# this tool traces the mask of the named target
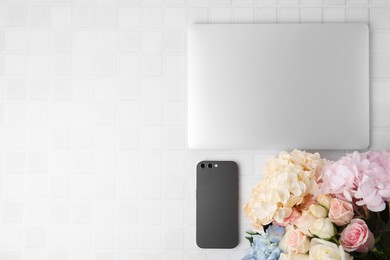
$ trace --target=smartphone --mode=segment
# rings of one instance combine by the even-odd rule
[[[197,164],[197,176],[196,183],[197,187],[196,198],[196,243],[201,248],[235,248],[238,244],[238,193],[238,167],[236,163],[232,161],[202,161]]]

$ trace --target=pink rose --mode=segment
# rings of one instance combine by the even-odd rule
[[[359,219],[353,219],[349,225],[341,232],[341,236],[339,241],[342,246],[346,252],[350,252],[354,251],[359,252],[368,252],[374,245],[375,241],[374,237],[372,233],[368,228],[366,224],[363,220]]]
[[[336,224],[338,226],[342,226],[347,224],[350,222],[354,215],[353,211],[353,207],[351,203],[335,198],[331,201],[331,203],[329,211],[329,219],[330,219],[332,223]]]
[[[284,218],[282,222],[276,222],[278,225],[283,226],[287,226],[289,224],[295,224],[297,220],[301,217],[301,214],[298,209],[292,208],[292,211],[290,215],[286,218]]]
[[[310,242],[307,236],[301,232],[297,229],[290,231],[288,235],[287,242],[288,247],[293,253],[297,253],[304,254],[308,252],[310,248]]]

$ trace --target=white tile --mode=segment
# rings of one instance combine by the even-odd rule
[[[384,149],[389,150],[390,148],[390,131],[386,130],[373,130],[372,133],[371,145],[370,149],[376,150],[380,150]]]
[[[45,235],[46,231],[44,226],[28,226],[24,228],[24,247],[27,248],[44,248],[45,246]]]
[[[139,204],[139,224],[152,225],[156,225],[160,224],[161,220],[161,203],[158,201],[152,201],[154,200],[148,201],[146,200]]]
[[[49,103],[48,110],[48,117],[49,123],[56,124],[60,124],[69,123],[70,115],[69,108],[69,104],[65,102],[60,102],[56,101],[58,102]]]
[[[166,52],[185,52],[186,48],[186,36],[185,32],[167,31],[168,32],[164,32],[163,43],[165,53]]]
[[[142,58],[142,69],[143,75],[148,76],[160,76],[162,73],[162,63],[163,59],[161,55],[143,55]]]
[[[157,101],[161,100],[162,92],[162,84],[160,79],[146,78],[142,81],[142,100],[145,101]]]
[[[20,54],[8,54],[7,56],[6,54],[5,66],[7,75],[24,75],[26,72],[27,68],[26,55]]]
[[[134,76],[138,75],[140,70],[139,65],[139,57],[140,56],[131,54],[127,55],[128,54],[123,54],[118,57],[118,69],[119,75],[124,76]]]
[[[24,78],[20,77],[16,78],[7,78],[6,82],[5,97],[8,99],[24,99],[26,96],[26,81]]]
[[[183,126],[185,125],[186,111],[186,105],[182,102],[167,102],[164,104],[163,111],[163,124],[166,126]]]
[[[162,41],[163,33],[159,31],[144,31],[142,35],[142,47],[143,51],[158,52],[162,50]]]
[[[26,165],[25,160],[26,162],[26,156],[24,151],[9,151],[4,153],[4,164],[3,169],[4,173],[23,173],[25,170]]]
[[[70,155],[69,151],[63,150],[51,150],[49,153],[49,162],[48,169],[50,173],[68,173],[70,170]]]
[[[139,189],[138,188],[138,178],[132,176],[124,175],[119,175],[117,178],[117,198],[121,200],[128,200],[137,199],[138,197],[138,193]]]
[[[97,8],[96,21],[96,26],[103,28],[106,27],[116,27],[117,25],[117,9],[116,7],[106,6],[105,7],[101,7]]]
[[[98,249],[110,249],[114,248],[115,234],[115,229],[113,225],[111,226],[102,226],[98,225],[100,226],[94,226],[92,230],[93,248]],[[103,258],[106,259],[110,259],[108,258]]]
[[[93,152],[88,150],[84,151],[78,150],[80,151],[73,151],[71,155],[71,163],[72,173],[83,174],[87,174],[92,173],[93,169]]]
[[[371,96],[373,104],[390,104],[390,81],[375,81],[371,83]]]
[[[101,100],[114,101],[116,97],[116,87],[117,83],[115,77],[98,77],[95,81],[94,91],[94,95],[95,99]]]
[[[76,75],[93,75],[94,72],[95,62],[97,59],[94,55],[88,54],[80,54],[74,56],[73,71]]]
[[[94,123],[95,119],[94,117],[95,113],[94,106],[92,103],[88,102],[84,103],[72,103],[70,108],[71,118],[71,122],[75,124],[86,125],[88,125]]]
[[[120,224],[124,224],[128,225],[129,224],[133,225],[138,223],[138,212],[139,212],[137,203],[132,201],[119,201],[118,203],[117,201],[116,214],[116,223]],[[154,210],[158,210],[157,208]]]
[[[92,176],[88,175],[74,175],[71,180],[70,189],[70,197],[73,199],[91,199],[92,197]]]
[[[71,91],[70,92],[71,86],[71,80],[68,78],[55,77],[54,82],[52,90],[52,97],[54,100],[58,100],[69,99]]]
[[[161,181],[159,178],[153,177],[142,177],[139,182],[140,184],[140,198],[143,199],[149,200],[150,199],[161,199]]]
[[[184,216],[184,205],[182,201],[172,200],[163,200],[161,203],[161,216],[162,224],[165,225],[181,225],[184,221],[183,222]]]
[[[77,51],[86,51],[86,52],[95,50],[94,49],[95,43],[95,35],[93,31],[76,31],[73,33],[74,43],[74,50]]]
[[[371,76],[374,78],[389,78],[390,76],[390,57],[383,56],[379,56],[377,57],[372,57],[372,72]]]
[[[52,199],[65,199],[69,198],[70,190],[70,177],[66,175],[53,175],[48,178],[48,197]]]
[[[54,127],[50,129],[50,134],[49,139],[50,147],[54,149],[65,149],[70,147],[70,128],[68,127]]]
[[[7,124],[24,124],[26,121],[26,112],[27,108],[24,102],[11,102],[13,103],[8,102],[4,104],[4,122]]]
[[[21,5],[9,5],[5,10],[5,24],[11,27],[22,27],[26,25],[27,21],[27,11],[25,6]]]
[[[53,50],[56,51],[71,51],[72,47],[72,33],[71,31],[55,30],[56,31],[52,31],[51,38],[51,45]],[[30,44],[31,46],[31,42],[30,40]]]
[[[254,14],[255,12],[253,8],[235,8],[233,12],[234,23],[253,23],[254,19]]]
[[[29,63],[30,67],[29,70],[31,75],[47,75],[49,72],[49,56],[47,55],[35,54],[29,56]]]
[[[171,128],[165,128],[163,131],[163,147],[168,150],[184,150],[185,148],[185,133],[183,128],[169,127]]]
[[[81,99],[79,100],[88,99],[92,99],[94,96],[94,81],[92,77],[84,77],[80,78],[74,78],[72,84],[71,89],[71,94],[73,99]]]
[[[68,248],[69,242],[69,229],[68,225],[64,224],[56,224],[54,225],[47,225],[46,228],[46,247],[50,249],[60,249],[64,250],[64,249]]]
[[[46,224],[46,216],[47,204],[45,200],[30,200],[29,202],[24,205],[24,223],[33,224]]]
[[[142,24],[144,28],[157,28],[161,27],[163,22],[162,20],[163,16],[163,12],[162,8],[143,8],[142,19],[143,17],[143,22]]]
[[[184,179],[179,177],[167,177],[162,180],[162,198],[164,199],[168,199],[179,200],[184,199]]]
[[[161,149],[162,135],[161,127],[142,127],[140,131],[140,145],[141,149],[146,150],[157,150]]]
[[[57,200],[52,200],[48,202],[48,223],[60,223],[64,224],[68,223],[69,219],[69,204],[67,201]]]
[[[50,40],[50,36],[49,32],[45,31],[30,31],[29,38],[29,47],[30,51],[49,51],[50,47],[50,43],[49,45]]]
[[[94,135],[93,128],[89,127],[74,127],[76,128],[71,128],[71,147],[77,149],[92,149],[94,142],[94,138],[93,140]]]
[[[96,106],[95,107],[96,123],[99,125],[111,125],[116,123],[116,113],[117,115],[116,108],[116,104],[114,103],[98,103],[94,105]]]
[[[52,19],[51,24],[52,22],[53,27],[70,27],[72,24],[72,7],[68,6],[53,6],[51,10],[52,14]]]
[[[322,17],[323,9],[321,8],[302,8],[301,11],[301,21],[304,22],[322,22]]]
[[[95,23],[95,11],[93,7],[87,6],[77,6],[72,10],[74,10],[73,17],[73,23],[75,26],[84,27],[92,27]]]
[[[183,228],[179,227],[164,227],[162,233],[162,242],[163,240],[162,248],[166,250],[179,249],[183,249],[183,245],[184,235]]]
[[[107,200],[111,199],[111,200],[115,199],[116,189],[116,182],[115,175],[96,175],[94,178],[93,188],[94,196],[95,199],[103,199]]]
[[[163,82],[163,86],[165,99],[171,101],[175,101],[184,100],[186,97],[186,84],[185,80],[175,79],[165,79]]]
[[[188,25],[190,25],[200,23],[208,23],[209,19],[209,12],[208,8],[197,8],[193,7],[195,8],[189,8],[188,15]]]
[[[57,55],[53,55],[52,60],[52,66],[53,66],[52,70],[54,73],[54,75],[61,75],[59,76],[70,75],[72,72],[72,59],[71,55],[67,54],[59,54]]]
[[[139,32],[129,32],[125,31],[127,32],[120,32],[118,36],[119,47],[119,51],[138,51],[140,48],[140,36]]]
[[[96,61],[96,72],[98,75],[107,76],[115,76],[117,72],[117,58],[115,54],[106,54],[102,55],[98,55]]]
[[[95,136],[94,135],[95,143],[95,148],[99,149],[100,150],[108,150],[115,149],[116,147],[116,141],[117,137],[116,135],[116,131],[114,127],[98,127],[100,128],[95,128],[94,132]]]
[[[135,250],[137,247],[137,228],[135,227],[122,226],[116,233],[116,248],[119,249],[131,249]],[[131,259],[133,258],[129,258],[127,259]],[[121,258],[120,258],[118,259],[123,259]]]
[[[278,9],[278,22],[285,23],[298,23],[300,20],[300,10],[297,8],[282,8]]]
[[[186,163],[189,164],[186,160],[184,154],[180,152],[164,152],[162,156],[162,173],[165,175],[169,175],[182,176],[185,171],[185,167]]]
[[[80,249],[89,249],[92,243],[91,242],[92,238],[92,233],[91,226],[86,224],[71,224],[69,228],[69,236],[70,246],[71,248]]]
[[[122,127],[118,129],[117,130],[117,148],[120,150],[137,150],[139,147],[139,128],[137,127]]]
[[[30,80],[29,97],[32,99],[48,99],[50,92],[50,84],[49,79],[45,78],[34,78]]]
[[[101,174],[111,174],[115,173],[116,167],[115,169],[116,159],[116,152],[114,151],[100,151],[96,150],[94,153],[94,173]]]
[[[5,46],[5,50],[8,51],[24,51],[26,50],[27,38],[26,31],[24,30],[7,30],[6,29],[4,38],[5,42],[4,44]]]
[[[169,28],[185,28],[186,26],[186,9],[184,8],[165,8],[164,19],[164,27]]]
[[[47,195],[47,187],[48,187],[47,183],[47,179],[45,175],[41,174],[35,174],[33,175],[29,175],[26,177],[25,184],[26,185],[25,190],[25,198],[32,199],[45,199]]]
[[[328,5],[344,5],[346,1],[344,0],[325,0],[325,4]]]
[[[123,125],[138,125],[140,121],[140,108],[138,104],[130,103],[125,103],[123,104],[119,104],[117,105],[118,117],[118,124]]]
[[[118,153],[117,166],[116,164],[118,174],[134,174],[138,173],[140,168],[140,164],[139,160],[140,156],[139,153],[135,152],[123,151],[119,151]]]
[[[229,8],[219,7],[221,8],[212,8],[211,11],[211,19],[212,23],[230,23],[232,14],[231,9]]]
[[[344,22],[345,20],[345,9],[343,8],[325,8],[324,11],[324,21],[327,22]]]
[[[157,103],[147,103],[142,105],[142,124],[150,126],[151,125],[161,125],[162,121],[162,108],[161,104]]]
[[[78,250],[70,251],[69,256],[71,260],[90,260],[92,259],[90,250],[85,249],[83,250]]]
[[[31,6],[28,11],[29,25],[32,27],[49,27],[50,21],[50,10],[48,6]]]
[[[369,18],[369,9],[367,8],[350,8],[348,9],[347,10],[347,21],[350,22],[361,22],[366,23],[368,24],[370,19]]]
[[[28,106],[28,123],[31,124],[46,124],[48,121],[48,107],[46,103],[42,102],[30,102]]]
[[[134,28],[138,28],[140,23],[140,10],[139,8],[127,7],[123,7],[118,10],[119,16],[119,27],[126,28],[130,27]]]
[[[390,33],[386,32],[382,32],[378,31],[379,32],[374,32],[372,33],[371,46],[371,51],[374,53],[390,55],[390,48],[387,46],[390,46]]]
[[[23,240],[23,230],[21,225],[17,224],[18,225],[1,225],[0,227],[2,232],[0,234],[0,244],[1,244],[3,248],[20,248]],[[10,254],[11,257],[16,256],[17,258],[18,254]],[[1,250],[4,251],[6,250]]]
[[[77,201],[77,200],[70,203],[70,223],[72,223],[83,224],[81,223],[87,224],[92,222],[92,204],[88,201]]]
[[[3,133],[3,148],[8,149],[23,149],[25,146],[26,129],[22,126],[18,127],[14,126],[16,127],[8,127],[4,128]]]
[[[24,205],[22,201],[4,201],[0,204],[1,210],[1,215],[0,213],[2,223],[22,223],[23,219],[23,211]]]
[[[187,71],[187,60],[185,56],[183,55],[166,55],[164,61],[164,74],[167,76],[185,76]]]
[[[390,119],[389,115],[390,111],[390,105],[374,105],[372,108],[372,126],[375,128],[390,128]]]
[[[111,200],[98,200],[93,203],[93,223],[102,224],[113,224],[115,220],[115,201]]]
[[[97,46],[97,50],[103,52],[111,52],[116,51],[117,43],[117,33],[112,31],[98,31],[96,35]]]
[[[130,78],[120,78],[118,82],[118,89],[117,94],[118,92],[118,100],[125,101],[135,101],[139,100],[140,94],[139,80]]]
[[[48,128],[44,126],[45,127],[39,126],[30,126],[27,134],[26,141],[26,147],[29,149],[47,149],[48,147]]]

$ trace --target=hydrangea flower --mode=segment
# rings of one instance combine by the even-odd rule
[[[247,254],[242,260],[278,260],[281,253],[281,251],[278,246],[279,241],[281,240],[284,234],[284,227],[273,225],[268,228],[266,232],[264,232],[252,236],[253,240],[252,245],[248,250]]]

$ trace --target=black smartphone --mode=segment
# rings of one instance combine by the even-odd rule
[[[238,180],[238,167],[236,163],[232,161],[202,161],[197,164],[197,174],[196,211],[196,243],[201,248],[235,248],[238,244]]]

